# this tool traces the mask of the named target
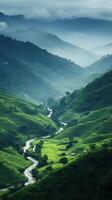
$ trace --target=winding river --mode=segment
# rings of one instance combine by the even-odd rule
[[[37,166],[38,165],[38,161],[32,157],[27,156],[27,159],[32,162],[32,165],[25,169],[24,174],[27,178],[28,179],[26,183],[25,182],[25,186],[35,183],[36,179],[33,177],[32,172]],[[28,140],[23,148],[23,154],[24,156],[26,152],[27,154],[27,150],[31,147],[32,143],[35,139],[31,139],[29,140]],[[53,113],[53,110],[48,107],[47,108],[48,112],[49,110],[49,114],[47,115],[50,119]],[[33,149],[33,153],[34,151],[35,153],[36,145],[34,145]],[[42,138],[45,139],[50,137],[50,135],[46,136]],[[58,130],[57,134],[59,132]]]
[[[29,156],[26,158],[32,162],[32,165],[30,166],[26,169],[25,168],[24,174],[27,178],[28,180],[25,184],[25,186],[32,184],[37,180],[33,177],[32,172],[37,166],[38,165],[38,161],[35,159]],[[28,140],[23,148],[23,153],[25,156],[25,154],[29,148],[30,148],[32,143],[35,139],[30,139],[32,140]],[[33,152],[35,152],[35,147],[34,145]]]
[[[37,166],[38,165],[38,161],[32,157],[27,156],[29,157],[26,158],[32,162],[32,165],[26,169],[25,168],[24,174],[27,178],[28,180],[25,184],[25,186],[32,184],[37,180],[33,177],[32,172]],[[31,147],[32,143],[35,139],[32,139],[28,140],[23,148],[23,155],[25,155],[25,154],[30,147]],[[65,126],[67,126],[67,123],[60,121],[60,124],[63,126],[59,128],[59,130],[54,134],[56,135],[60,134],[64,129]],[[52,117],[53,111],[53,110],[48,107],[47,108],[49,112],[49,114],[47,115],[50,119]],[[45,139],[52,137],[49,135],[44,137],[42,138]],[[36,145],[34,145],[33,149],[33,153],[34,151],[35,153]]]
[[[33,176],[32,172],[38,165],[38,161],[32,157],[31,156],[27,156],[26,158],[33,163],[32,164],[32,165],[25,169],[24,174],[26,178],[27,176],[27,182],[26,180],[25,186],[32,184],[36,182],[36,180]],[[23,148],[23,155],[25,156],[25,153],[26,155],[28,149],[32,146],[32,144],[35,139],[31,139],[27,141],[26,142],[26,143],[24,147]],[[56,135],[60,134],[64,129],[65,126],[67,126],[67,123],[60,121],[61,126],[62,125],[59,129],[55,134]],[[48,107],[47,108],[49,112],[49,114],[47,115],[50,119],[52,117],[53,111],[53,110]],[[51,137],[49,134],[48,136],[44,136],[43,139],[46,139]],[[34,153],[36,149],[36,145],[34,145],[33,150]],[[9,188],[3,188],[5,189],[1,189],[0,191],[4,191],[8,189]]]

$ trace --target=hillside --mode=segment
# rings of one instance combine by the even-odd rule
[[[80,159],[59,171],[56,172],[45,178],[38,183],[37,183],[33,186],[16,193],[16,194],[11,196],[9,199],[14,200],[26,200],[29,198],[33,200],[46,200],[44,199],[51,200],[57,200],[55,199],[64,200],[74,200],[75,197],[77,200],[88,199],[93,200],[98,200],[102,197],[102,200],[111,200],[112,193],[111,188],[112,190],[111,184],[112,180],[111,176],[112,172],[111,167],[112,163],[111,156],[112,158],[111,153],[112,151],[105,152],[102,150],[101,151],[92,153],[89,153]]]
[[[112,66],[112,55],[107,55],[105,56],[104,56],[99,60],[90,65],[86,68],[88,74],[89,72],[90,74],[93,73],[102,74],[110,70],[111,70]]]
[[[60,110],[59,108],[60,112],[62,107],[62,112],[70,109],[74,112],[85,112],[93,110],[95,110],[106,107],[111,106],[112,102],[112,94],[111,96],[112,90],[112,71],[105,73],[104,75],[99,78],[98,78],[84,88],[80,90],[77,90],[70,94],[68,94],[63,98],[61,100],[59,106]]]
[[[103,200],[111,200],[112,195],[111,188],[112,177],[111,175],[112,171],[111,167],[112,149],[112,92],[112,70],[104,75],[100,78],[94,81],[86,87],[71,94],[69,93],[58,103],[53,106],[54,112],[53,118],[59,117],[59,121],[64,121],[68,123],[63,132],[53,138],[45,140],[42,147],[41,151],[43,155],[48,155],[49,163],[43,167],[37,168],[36,175],[39,180],[33,185],[23,189],[14,194],[9,195],[9,199],[13,200],[18,199],[26,200],[28,197],[34,200],[38,198],[41,200],[50,199],[54,200],[59,198],[60,200],[67,199],[74,200],[74,196],[78,200],[83,200],[81,199],[89,200],[98,200],[101,196]],[[64,158],[68,159],[68,162],[60,166],[59,160],[61,155]]]
[[[3,188],[11,186],[14,184],[20,183],[24,183],[26,179],[23,175],[22,173],[26,167],[31,163],[25,159],[21,154],[22,152],[22,148],[27,139],[37,137],[44,135],[51,134],[56,130],[56,126],[54,122],[43,115],[41,113],[42,109],[40,107],[16,98],[1,94],[0,95],[0,192],[2,187]]]
[[[0,37],[0,55],[4,55],[10,59],[15,60],[23,64],[23,69],[27,71],[31,70],[30,71],[30,75],[31,73],[34,74],[30,78],[26,76],[24,78],[28,80],[24,82],[24,86],[28,86],[27,82],[30,81],[32,82],[30,83],[35,85],[35,87],[31,85],[28,92],[30,93],[31,98],[34,98],[35,93],[37,87],[37,93],[39,92],[41,94],[36,94],[39,96],[41,100],[45,100],[45,97],[49,97],[53,96],[58,98],[59,96],[64,94],[66,90],[72,90],[73,86],[72,82],[73,80],[75,84],[75,88],[78,88],[83,84],[79,78],[79,73],[81,77],[82,75],[83,77],[84,70],[78,65],[74,64],[74,63],[60,57],[56,56],[54,56],[46,51],[41,49],[33,44],[29,42],[21,42],[2,35]],[[14,85],[21,83],[19,82],[15,82],[14,80]],[[25,93],[27,96],[27,89],[25,89]],[[22,75],[23,72],[21,68],[21,70],[19,69]],[[17,72],[15,76],[18,76]],[[13,70],[10,71],[13,73]],[[16,67],[17,69],[18,71],[18,67]]]
[[[105,3],[100,3],[96,0],[96,4],[93,7],[89,1],[82,2],[82,0],[78,2],[60,1],[55,2],[47,1],[29,2],[28,4],[24,1],[8,3],[0,3],[2,10],[6,10],[8,14],[6,15],[0,12],[0,28],[1,32],[0,39],[0,200],[101,200],[112,200],[112,55],[106,55],[96,61],[96,56],[87,50],[111,40],[112,36],[112,24],[110,14],[110,7]],[[25,15],[11,15],[13,13],[21,13],[27,14]],[[84,68],[77,63],[81,63],[82,66],[90,65]]]
[[[55,97],[60,94],[57,90],[46,81],[40,76],[36,76],[35,74],[28,65],[14,59],[11,59],[3,55],[0,55],[0,89],[4,91],[4,90],[8,92],[10,94],[27,99],[33,101],[38,101],[42,99],[48,98],[52,95],[51,94]],[[49,91],[49,93],[45,92],[48,91]]]
[[[100,55],[103,56],[107,54],[112,54],[112,43],[108,43],[108,44],[101,46],[96,47],[91,51],[95,52]]]
[[[1,142],[0,142],[2,146],[4,146],[11,145],[16,147],[16,142],[17,142],[19,146],[19,142],[21,145],[21,142],[26,140],[29,137],[43,135],[47,135],[47,127],[51,127],[51,131],[50,129],[48,130],[52,132],[51,133],[56,130],[56,127],[54,123],[48,118],[41,114],[41,109],[39,106],[29,103],[26,102],[22,100],[16,99],[16,98],[3,95],[0,95],[0,111],[1,119],[0,117],[1,122],[0,124],[1,132],[1,136],[0,138]],[[4,141],[5,138],[3,137],[7,137],[7,143],[5,142]],[[18,142],[17,141],[18,135],[19,137]]]

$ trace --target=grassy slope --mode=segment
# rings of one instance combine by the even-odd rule
[[[1,94],[0,97],[0,184],[1,188],[5,186],[6,187],[19,182],[24,182],[25,178],[22,174],[22,173],[26,167],[30,164],[30,162],[25,160],[23,156],[19,153],[17,151],[21,152],[23,144],[24,144],[27,139],[32,137],[36,137],[40,135],[44,135],[52,133],[56,128],[55,124],[49,119],[41,114],[40,115],[40,110],[39,106],[36,106],[30,103],[17,99],[13,97],[6,96]]]
[[[88,112],[94,110],[99,110],[97,109],[108,107],[112,105],[112,71],[110,71],[86,86],[87,87],[80,89],[82,90],[77,90],[70,94],[68,94],[59,101],[61,102],[58,103],[53,107],[55,111],[54,114],[54,120],[57,116],[58,117],[64,113],[64,115],[67,115],[71,120],[71,116],[72,118],[74,114]]]
[[[77,137],[77,144],[70,150],[72,151],[78,153],[76,152],[81,152],[81,153],[87,150],[88,150],[90,144],[96,144],[98,148],[99,147],[103,144],[110,142],[112,139],[112,105],[112,96],[110,91],[112,88],[112,80],[111,82],[112,75],[112,71],[111,71],[87,86],[87,87],[83,89],[79,92],[78,96],[73,99],[74,95],[77,93],[73,93],[71,99],[72,97],[72,102],[70,108],[59,118],[68,122],[68,125],[65,130],[58,138],[62,138],[71,137],[69,136]]]
[[[8,187],[14,184],[25,182],[25,177],[20,173],[23,172],[25,168],[29,166],[30,162],[25,160],[23,156],[19,154],[16,150],[11,147],[7,147],[9,148],[6,148],[2,150],[0,150],[0,188]]]
[[[15,98],[7,96],[0,95],[0,139],[2,146],[7,144],[3,141],[7,138],[8,139],[7,143],[9,144],[9,143],[17,145],[17,140],[18,138],[18,143],[23,141],[23,142],[29,137],[47,134],[47,128],[50,134],[51,133],[56,130],[56,128],[55,124],[49,119],[41,114],[40,113],[39,107],[30,103],[24,102],[26,101],[19,100]]]

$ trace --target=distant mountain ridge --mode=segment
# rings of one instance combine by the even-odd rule
[[[18,41],[14,39],[0,35],[0,46],[1,62],[1,66],[0,70],[2,70],[1,76],[1,80],[2,80],[4,76],[4,81],[9,80],[9,85],[5,81],[1,82],[1,87],[4,88],[3,86],[7,87],[11,84],[11,91],[14,87],[15,88],[12,92],[16,93],[18,91],[20,95],[24,93],[32,98],[32,97],[41,100],[43,100],[52,96],[55,98],[65,93],[66,90],[68,89],[72,90],[74,86],[73,81],[78,83],[77,80],[80,74],[80,76],[82,76],[84,72],[82,68],[78,65],[74,64],[74,63],[60,57],[52,55],[45,50],[43,50],[35,45],[29,42],[24,42]],[[2,60],[5,60],[6,58],[6,63],[2,63]],[[18,84],[18,88],[17,90],[16,92],[16,87]],[[81,84],[80,79],[79,81],[79,85]],[[19,83],[19,78],[21,78],[21,80]],[[14,63],[10,65],[10,62]],[[6,71],[10,72],[6,74]],[[22,92],[22,87],[24,88]],[[79,87],[77,84],[76,87]],[[7,89],[10,90],[10,87]]]
[[[103,56],[104,55],[108,54],[112,54],[112,43],[108,43],[108,44],[101,46],[99,46],[93,49],[93,52],[97,52],[96,53]]]
[[[22,41],[28,41],[32,42],[41,48],[45,49],[52,53],[52,54],[60,56],[65,58],[70,59],[76,63],[82,66],[86,66],[91,63],[97,60],[99,57],[92,53],[86,50],[75,45],[70,44],[70,43],[63,40],[56,35],[52,33],[47,32],[38,30],[37,28],[30,27],[28,28],[23,28],[7,32],[8,35],[18,39]]]
[[[102,74],[112,69],[112,55],[106,55],[104,56],[99,60],[88,66],[86,69],[89,73],[98,73]]]

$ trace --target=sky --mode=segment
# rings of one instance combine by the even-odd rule
[[[103,19],[111,20],[112,22],[112,0],[0,0],[0,11],[10,15],[15,14],[23,14],[28,18],[39,18],[49,20],[61,19],[65,18],[80,17],[89,17]]]

